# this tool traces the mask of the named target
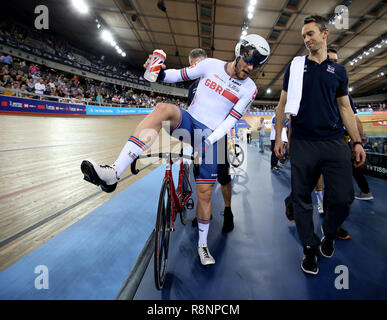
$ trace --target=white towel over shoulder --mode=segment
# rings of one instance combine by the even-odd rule
[[[304,68],[306,56],[295,56],[291,62],[289,80],[287,94],[287,101],[285,107],[285,114],[296,116],[298,112],[302,95],[303,82]]]

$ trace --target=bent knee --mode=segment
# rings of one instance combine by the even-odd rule
[[[197,186],[197,191],[196,189],[197,196],[199,200],[207,202],[211,202],[212,194],[212,189],[213,185],[212,184],[210,185],[203,185]]]
[[[172,104],[164,103],[158,103],[155,108],[153,112],[157,114],[161,119],[165,121],[168,120],[172,122],[171,127],[177,121],[180,119],[180,112],[179,108]]]

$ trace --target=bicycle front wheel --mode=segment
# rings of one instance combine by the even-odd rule
[[[155,240],[154,263],[154,271],[155,283],[157,290],[162,290],[165,280],[167,268],[168,254],[171,226],[171,199],[170,180],[166,178],[163,182],[162,187],[160,193],[156,223],[155,228]]]

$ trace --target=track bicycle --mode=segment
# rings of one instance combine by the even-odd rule
[[[157,216],[155,226],[154,272],[155,284],[157,289],[161,290],[164,286],[167,268],[169,246],[170,232],[175,230],[174,224],[177,214],[180,214],[181,223],[185,226],[187,217],[187,209],[191,209],[195,206],[191,197],[192,193],[192,188],[189,179],[189,173],[190,167],[188,163],[183,163],[183,159],[195,160],[193,156],[183,155],[183,147],[179,153],[163,153],[147,154],[141,155],[135,159],[131,165],[131,171],[135,176],[139,171],[136,167],[137,160],[143,158],[157,157],[160,159],[166,159],[166,166],[165,175],[163,179],[158,203]],[[177,188],[175,188],[172,172],[172,164],[177,161],[180,160],[180,165]],[[195,164],[194,171],[198,175],[198,166]]]

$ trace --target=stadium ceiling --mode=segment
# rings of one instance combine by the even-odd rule
[[[386,76],[387,70],[387,42],[380,44],[387,36],[387,0],[355,0],[351,1],[325,0],[256,0],[253,19],[247,19],[249,0],[84,0],[90,7],[90,14],[83,15],[77,14],[70,5],[71,0],[36,1],[37,4],[46,4],[50,12],[50,25],[75,39],[89,48],[93,48],[99,40],[95,19],[99,19],[102,25],[109,29],[123,50],[127,53],[126,60],[136,66],[142,66],[148,54],[155,49],[163,49],[167,54],[167,68],[180,68],[188,64],[188,55],[191,49],[198,47],[204,48],[210,57],[232,61],[234,57],[234,46],[239,41],[244,23],[248,22],[248,33],[256,33],[267,39],[271,48],[271,56],[263,69],[258,72],[254,78],[259,88],[257,98],[272,100],[279,98],[285,68],[295,55],[303,55],[307,54],[301,35],[304,17],[315,14],[324,15],[333,18],[338,6],[345,5],[348,9],[348,24],[331,24],[328,44],[338,50],[339,62],[346,66],[349,76],[349,86],[353,88],[353,97],[364,96],[380,92],[386,92],[387,82]],[[30,10],[35,1],[12,0],[20,10]],[[267,93],[267,88],[271,88],[271,94]]]

